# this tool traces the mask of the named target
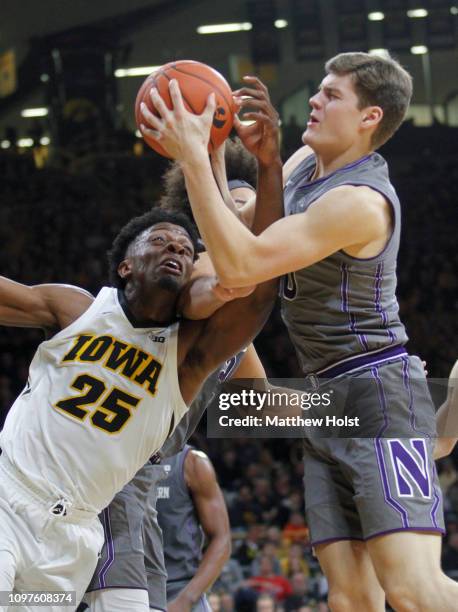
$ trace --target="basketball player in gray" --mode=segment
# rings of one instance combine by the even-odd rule
[[[252,345],[246,351],[242,351],[230,360],[218,371],[208,378],[198,396],[179,423],[173,434],[158,452],[115,497],[112,502],[99,516],[104,527],[105,541],[99,561],[85,598],[91,612],[134,610],[145,610],[149,609],[165,611],[167,607],[166,585],[167,575],[164,561],[162,532],[157,520],[156,499],[162,488],[161,481],[169,475],[168,459],[176,456],[190,438],[215,394],[219,384],[232,377],[266,377]],[[192,549],[192,543],[186,547]]]
[[[205,454],[186,445],[181,452],[163,461],[161,466],[168,470],[168,477],[159,484],[157,500],[158,521],[163,533],[165,565],[167,573],[167,612],[209,612],[210,608],[205,596],[206,591],[218,577],[231,552],[231,536],[228,515],[223,495],[218,485],[213,467]],[[207,542],[205,553],[201,554],[205,538]]]
[[[154,136],[182,165],[195,220],[223,286],[233,287],[253,284],[275,276],[286,275],[282,296],[283,316],[306,375],[317,385],[324,379],[345,377],[350,388],[363,384],[365,392],[349,394],[347,405],[367,425],[366,436],[355,439],[308,439],[305,454],[306,507],[313,545],[330,585],[329,602],[333,611],[382,612],[385,595],[395,611],[448,611],[456,608],[458,585],[444,575],[440,567],[441,536],[444,530],[441,496],[433,461],[436,412],[428,394],[420,359],[408,355],[404,347],[408,337],[399,318],[396,296],[396,260],[400,236],[400,203],[389,179],[387,163],[375,150],[391,137],[405,117],[412,93],[411,77],[395,60],[362,53],[339,54],[326,63],[326,74],[316,94],[310,99],[311,113],[303,139],[304,146],[284,166],[284,217],[256,237],[224,206],[205,150],[215,103],[212,95],[202,116],[192,115],[185,110],[177,81],[169,83],[174,107],[169,111],[154,88],[150,94],[160,118],[143,109],[143,132]],[[259,120],[253,127],[236,123],[239,136],[251,153],[263,149],[257,160],[261,171],[276,173],[281,158],[273,156],[274,142]],[[246,77],[246,86],[236,92],[240,105],[253,107],[250,118],[271,112],[267,89],[254,77]]]

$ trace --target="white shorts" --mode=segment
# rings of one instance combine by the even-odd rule
[[[74,609],[83,596],[94,571],[103,542],[103,529],[96,514],[72,509],[71,504],[59,514],[59,505],[52,514],[50,510],[59,501],[40,496],[36,489],[28,488],[21,476],[8,461],[4,454],[0,458],[0,591],[76,591],[76,606],[51,605],[39,608],[44,612],[68,612]],[[36,606],[24,606],[9,608],[0,606],[0,612],[10,609],[15,612],[37,610]]]

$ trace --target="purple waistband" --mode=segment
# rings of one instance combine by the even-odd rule
[[[361,354],[333,366],[332,365],[325,368],[316,373],[315,376],[320,379],[330,379],[356,369],[358,369],[385,362],[401,356],[407,355],[407,352],[404,346],[399,345],[397,346],[391,346],[375,352]]]

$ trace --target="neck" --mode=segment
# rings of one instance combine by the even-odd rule
[[[124,290],[124,294],[127,305],[134,318],[140,321],[152,321],[160,323],[167,324],[175,320],[178,296],[169,291],[157,286],[152,287],[147,290],[128,283]]]
[[[316,166],[312,181],[326,176],[339,169],[360,159],[365,156],[371,154],[372,150],[366,147],[358,146],[360,147],[353,147],[337,154],[335,152],[329,153],[327,151],[321,152],[315,152],[316,160]]]

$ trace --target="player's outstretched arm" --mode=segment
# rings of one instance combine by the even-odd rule
[[[448,391],[446,400],[439,409],[436,416],[436,420],[438,437],[435,444],[434,458],[438,459],[450,454],[458,441],[457,432],[458,434],[458,361],[456,361],[450,374],[448,386]]]
[[[200,451],[191,450],[186,457],[184,468],[185,480],[191,492],[199,521],[207,538],[208,544],[204,554],[194,577],[168,606],[168,612],[186,612],[191,611],[192,607],[219,576],[224,565],[231,555],[231,535],[228,515],[222,492],[218,484],[213,466],[206,455]]]
[[[89,307],[93,300],[93,296],[83,289],[69,285],[47,284],[32,286],[27,286],[0,276],[0,324],[5,326],[28,327],[35,327],[49,329],[61,329],[67,326],[79,317]]]

